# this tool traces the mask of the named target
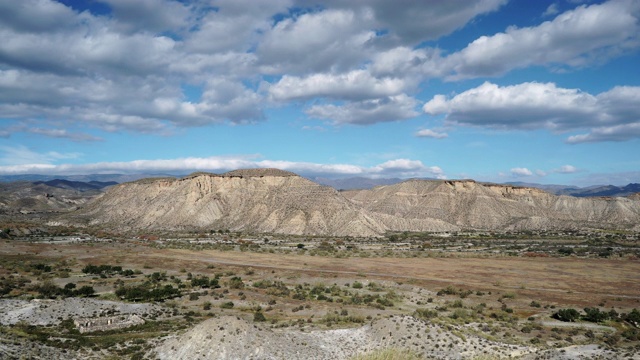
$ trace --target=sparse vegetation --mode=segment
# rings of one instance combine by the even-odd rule
[[[91,242],[63,245],[11,240],[17,254],[0,258],[0,297],[16,299],[82,297],[133,302],[156,302],[168,311],[165,315],[146,315],[147,323],[163,316],[179,319],[174,326],[191,327],[208,319],[228,315],[257,323],[258,327],[294,327],[300,330],[355,327],[386,319],[392,314],[408,314],[419,321],[439,327],[459,341],[479,336],[504,344],[529,344],[542,347],[574,344],[597,343],[606,348],[626,349],[638,343],[640,316],[631,297],[635,290],[623,288],[619,297],[597,298],[593,303],[599,307],[580,305],[583,294],[589,294],[588,281],[573,280],[565,284],[562,277],[552,301],[536,288],[546,287],[555,270],[595,282],[607,279],[607,286],[616,281],[617,273],[627,273],[635,260],[609,260],[577,250],[571,254],[574,265],[584,263],[586,271],[599,271],[597,261],[616,261],[617,272],[592,277],[565,266],[555,244],[537,241],[538,252],[549,256],[509,255],[517,249],[503,247],[502,253],[468,253],[452,245],[470,241],[468,237],[458,235],[445,241],[429,234],[428,247],[423,247],[427,234],[400,233],[397,244],[407,248],[396,249],[385,239],[333,239],[325,237],[290,237],[270,235],[268,243],[259,238],[260,248],[250,247],[251,235],[234,235],[233,245],[196,242],[206,238],[190,233],[167,240],[159,233],[154,241],[137,244],[127,241]],[[148,340],[138,344],[114,341],[116,334],[131,334],[130,330],[115,331],[109,347],[93,346],[116,356],[144,356],[150,348]],[[568,322],[588,322],[616,330],[560,328],[556,331],[543,323],[551,317]],[[499,257],[503,263],[495,263],[499,280],[473,275],[474,267]],[[494,249],[512,240],[476,236],[470,239],[478,246]],[[81,260],[57,257],[57,250],[66,246],[86,256]],[[553,264],[553,269],[541,278],[533,271],[537,262]],[[369,269],[376,264],[376,257],[385,257],[385,274],[375,274]],[[447,257],[446,269],[434,268],[427,257]],[[521,277],[511,279],[508,274],[511,267],[524,274],[533,274],[523,286]],[[181,249],[177,258],[165,257],[166,247]],[[246,262],[244,251],[252,251],[252,267],[233,264]],[[444,275],[433,283],[423,274],[436,271]],[[36,338],[33,328],[17,327],[21,333]],[[428,334],[413,334],[410,343],[423,341]],[[130,248],[145,252],[145,259],[136,258]],[[299,243],[304,243],[305,255],[295,249]],[[59,348],[67,346],[57,342],[43,342]],[[227,237],[229,233],[216,231],[212,236]],[[462,281],[453,271],[466,271]],[[441,349],[457,345],[452,341],[441,345]],[[568,249],[573,246],[565,240],[558,240]],[[279,263],[288,250],[287,263]],[[159,334],[143,331],[151,339]],[[220,259],[221,263],[210,264],[211,258]],[[96,317],[110,315],[95,313]]]

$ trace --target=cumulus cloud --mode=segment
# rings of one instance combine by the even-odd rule
[[[549,16],[556,15],[559,11],[558,6],[555,2],[554,4],[549,5],[543,14],[543,16]]]
[[[315,105],[305,110],[306,114],[313,118],[329,120],[335,124],[347,124],[366,125],[376,123],[402,120],[411,118],[420,114],[415,110],[418,104],[417,100],[404,94],[386,97],[377,99],[351,102],[341,105],[328,104],[324,105]]]
[[[276,83],[268,88],[271,99],[278,101],[301,100],[317,97],[346,100],[360,100],[400,94],[408,85],[405,79],[388,77],[378,78],[372,76],[370,72],[365,70],[354,70],[346,73],[336,74],[328,74],[320,73],[302,77],[285,75]]]
[[[58,2],[43,0],[25,0],[21,1],[6,1],[0,2],[0,23],[4,24],[17,32],[27,32],[34,33],[58,31],[66,28],[72,24],[75,20],[76,14],[70,9]]]
[[[0,169],[0,174],[18,174],[33,173],[59,175],[102,173],[135,173],[158,172],[186,173],[194,171],[223,172],[243,168],[277,168],[294,172],[306,176],[338,176],[403,177],[427,177],[446,178],[442,169],[437,166],[426,166],[420,160],[400,159],[390,160],[380,164],[369,167],[350,164],[325,164],[305,162],[296,162],[276,160],[256,160],[254,156],[189,158],[146,160],[138,160],[126,162],[103,162],[87,164],[51,164],[55,160],[75,157],[79,154],[61,154],[55,153],[39,154],[23,147],[18,149],[0,148],[7,155],[0,159]],[[18,157],[21,161],[11,163],[3,160],[8,160],[10,156]]]
[[[258,46],[257,52],[264,71],[268,73],[298,73],[321,72],[348,69],[360,63],[367,55],[367,43],[377,36],[373,30],[373,13],[365,10],[355,11],[351,9],[328,9],[324,11],[304,14],[296,18],[289,18],[280,21],[267,33]]]
[[[153,31],[158,32],[179,30],[187,26],[187,22],[190,12],[188,6],[178,1],[170,0],[138,0],[134,1],[124,0],[98,0],[108,4],[112,9],[114,18],[118,20],[118,25],[125,31],[131,32],[139,30]]]
[[[420,137],[424,137],[438,139],[443,139],[448,137],[447,133],[435,131],[431,129],[423,129],[416,132],[415,136]]]
[[[48,0],[26,0],[0,3],[0,115],[17,120],[32,119],[78,122],[108,131],[170,132],[174,127],[227,123],[245,123],[263,119],[264,98],[277,102],[304,101],[320,98],[344,103],[315,106],[306,110],[315,116],[336,119],[336,123],[348,122],[366,124],[416,116],[409,108],[411,96],[425,79],[450,75],[460,78],[496,74],[518,67],[557,63],[576,66],[635,46],[638,32],[638,2],[618,1],[576,8],[536,27],[519,29],[511,28],[504,33],[478,39],[459,52],[443,57],[439,49],[415,45],[438,38],[460,28],[479,15],[498,10],[507,0],[407,2],[401,6],[381,0],[358,2],[342,0],[316,1],[279,0],[260,2],[245,0],[215,0],[210,6],[203,3],[172,0],[99,0],[113,11],[108,14],[75,11],[59,2]],[[203,87],[202,102],[186,102],[182,89],[183,84],[196,84]],[[577,138],[571,141],[593,141],[591,137]]]
[[[520,177],[521,176],[532,176],[533,174],[534,173],[529,170],[530,169],[517,167],[518,168],[512,168],[510,171],[512,175]]]
[[[48,137],[68,139],[73,141],[82,142],[87,141],[91,142],[96,141],[102,141],[103,139],[86,133],[70,132],[64,129],[50,129],[33,127],[31,128],[26,128],[25,131],[31,133],[41,135]]]
[[[574,144],[594,142],[611,141],[625,141],[640,138],[640,123],[634,123],[630,124],[627,124],[605,127],[594,128],[590,133],[569,136],[566,142],[570,144]]]
[[[361,2],[348,0],[332,0],[319,2],[324,5],[328,4],[338,7],[346,8],[367,9],[372,11],[376,28],[388,31],[391,38],[397,43],[407,45],[414,45],[427,40],[432,40],[448,34],[462,27],[476,16],[494,11],[507,2],[506,0],[477,0],[473,1],[463,0],[452,0],[446,1],[432,0],[403,2],[401,6],[394,2],[382,0],[365,1]]]
[[[640,2],[629,0],[621,0],[588,6],[584,5],[559,15],[555,19],[543,23],[538,26],[522,28],[510,27],[506,32],[478,38],[461,51],[451,55],[444,60],[451,73],[449,79],[458,79],[482,76],[495,76],[503,74],[513,69],[537,65],[565,65],[574,67],[602,61],[628,50],[640,46]]]
[[[443,95],[436,95],[423,106],[423,110],[430,115],[445,115],[445,121],[452,125],[478,126],[511,130],[536,129],[546,129],[556,132],[563,132],[591,128],[591,133],[571,136],[566,141],[572,143],[603,141],[622,141],[640,137],[640,109],[636,105],[640,98],[640,87],[616,87],[609,91],[594,95],[575,89],[558,88],[554,83],[538,83],[534,82],[502,87],[485,81],[484,84],[449,98]]]
[[[575,173],[579,171],[579,169],[571,165],[564,165],[559,168],[554,170],[554,172],[564,174],[570,174]]]

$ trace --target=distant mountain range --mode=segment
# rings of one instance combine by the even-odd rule
[[[376,179],[361,177],[357,177],[337,179],[333,179],[318,177],[309,177],[308,179],[319,184],[333,187],[337,190],[370,189],[377,186],[386,185],[391,185],[399,183],[406,179],[394,178],[382,178]]]
[[[531,183],[517,182],[511,182],[510,185],[528,187],[534,187],[551,193],[557,195],[566,195],[578,197],[599,197],[603,196],[614,197],[625,197],[640,192],[640,184],[636,183],[631,183],[625,186],[603,185],[599,185],[580,188],[580,187],[561,185],[548,185]]]
[[[45,182],[55,180],[63,180],[88,183],[95,182],[111,182],[120,183],[138,180],[145,178],[168,177],[180,177],[184,175],[166,174],[99,174],[77,175],[51,175],[29,174],[23,174],[21,175],[0,175],[0,182],[13,182],[18,181],[41,182]]]
[[[100,190],[106,187],[118,184],[118,182],[112,181],[105,182],[99,181],[92,181],[86,182],[78,181],[74,181],[59,179],[53,179],[55,180],[43,181],[39,181],[33,182],[34,185],[38,185],[43,184],[51,187],[63,189],[74,190],[82,192],[96,190]]]

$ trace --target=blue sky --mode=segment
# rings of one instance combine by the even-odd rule
[[[194,171],[220,172],[246,167],[277,167],[308,176],[337,177],[387,177],[472,178],[480,181],[586,185],[640,183],[640,1],[424,0],[420,1],[276,0],[175,1],[171,0],[0,0],[0,174],[187,173]]]

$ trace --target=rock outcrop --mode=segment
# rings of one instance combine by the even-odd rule
[[[526,230],[600,228],[632,229],[640,223],[640,201],[633,198],[578,198],[567,196],[556,196],[535,188],[479,183],[472,180],[443,181],[423,180],[410,180],[398,184],[377,187],[370,190],[338,191],[332,188],[316,184],[293,173],[275,169],[238,170],[223,174],[196,173],[181,179],[168,178],[146,179],[114,186],[103,195],[72,216],[74,220],[83,219],[91,224],[116,226],[120,228],[159,230],[222,229],[266,233],[347,236],[370,236],[381,235],[388,231],[456,231],[462,229],[497,230]]]
[[[81,211],[82,215],[90,220],[92,224],[109,224],[132,229],[226,229],[259,232],[295,234],[328,234],[342,236],[365,236],[381,234],[386,230],[377,220],[342,196],[333,188],[322,186],[291,173],[273,169],[235,171],[221,175],[203,173],[193,174],[182,179],[148,179],[114,186],[108,192]]]
[[[505,185],[479,183],[472,180],[440,181],[410,180],[399,184],[377,187],[371,190],[349,191],[342,194],[370,212],[385,214],[408,221],[430,220],[437,219],[467,229],[500,230],[528,230],[586,228],[631,228],[640,222],[640,202],[629,198],[579,198],[567,196],[556,196],[538,189]]]

